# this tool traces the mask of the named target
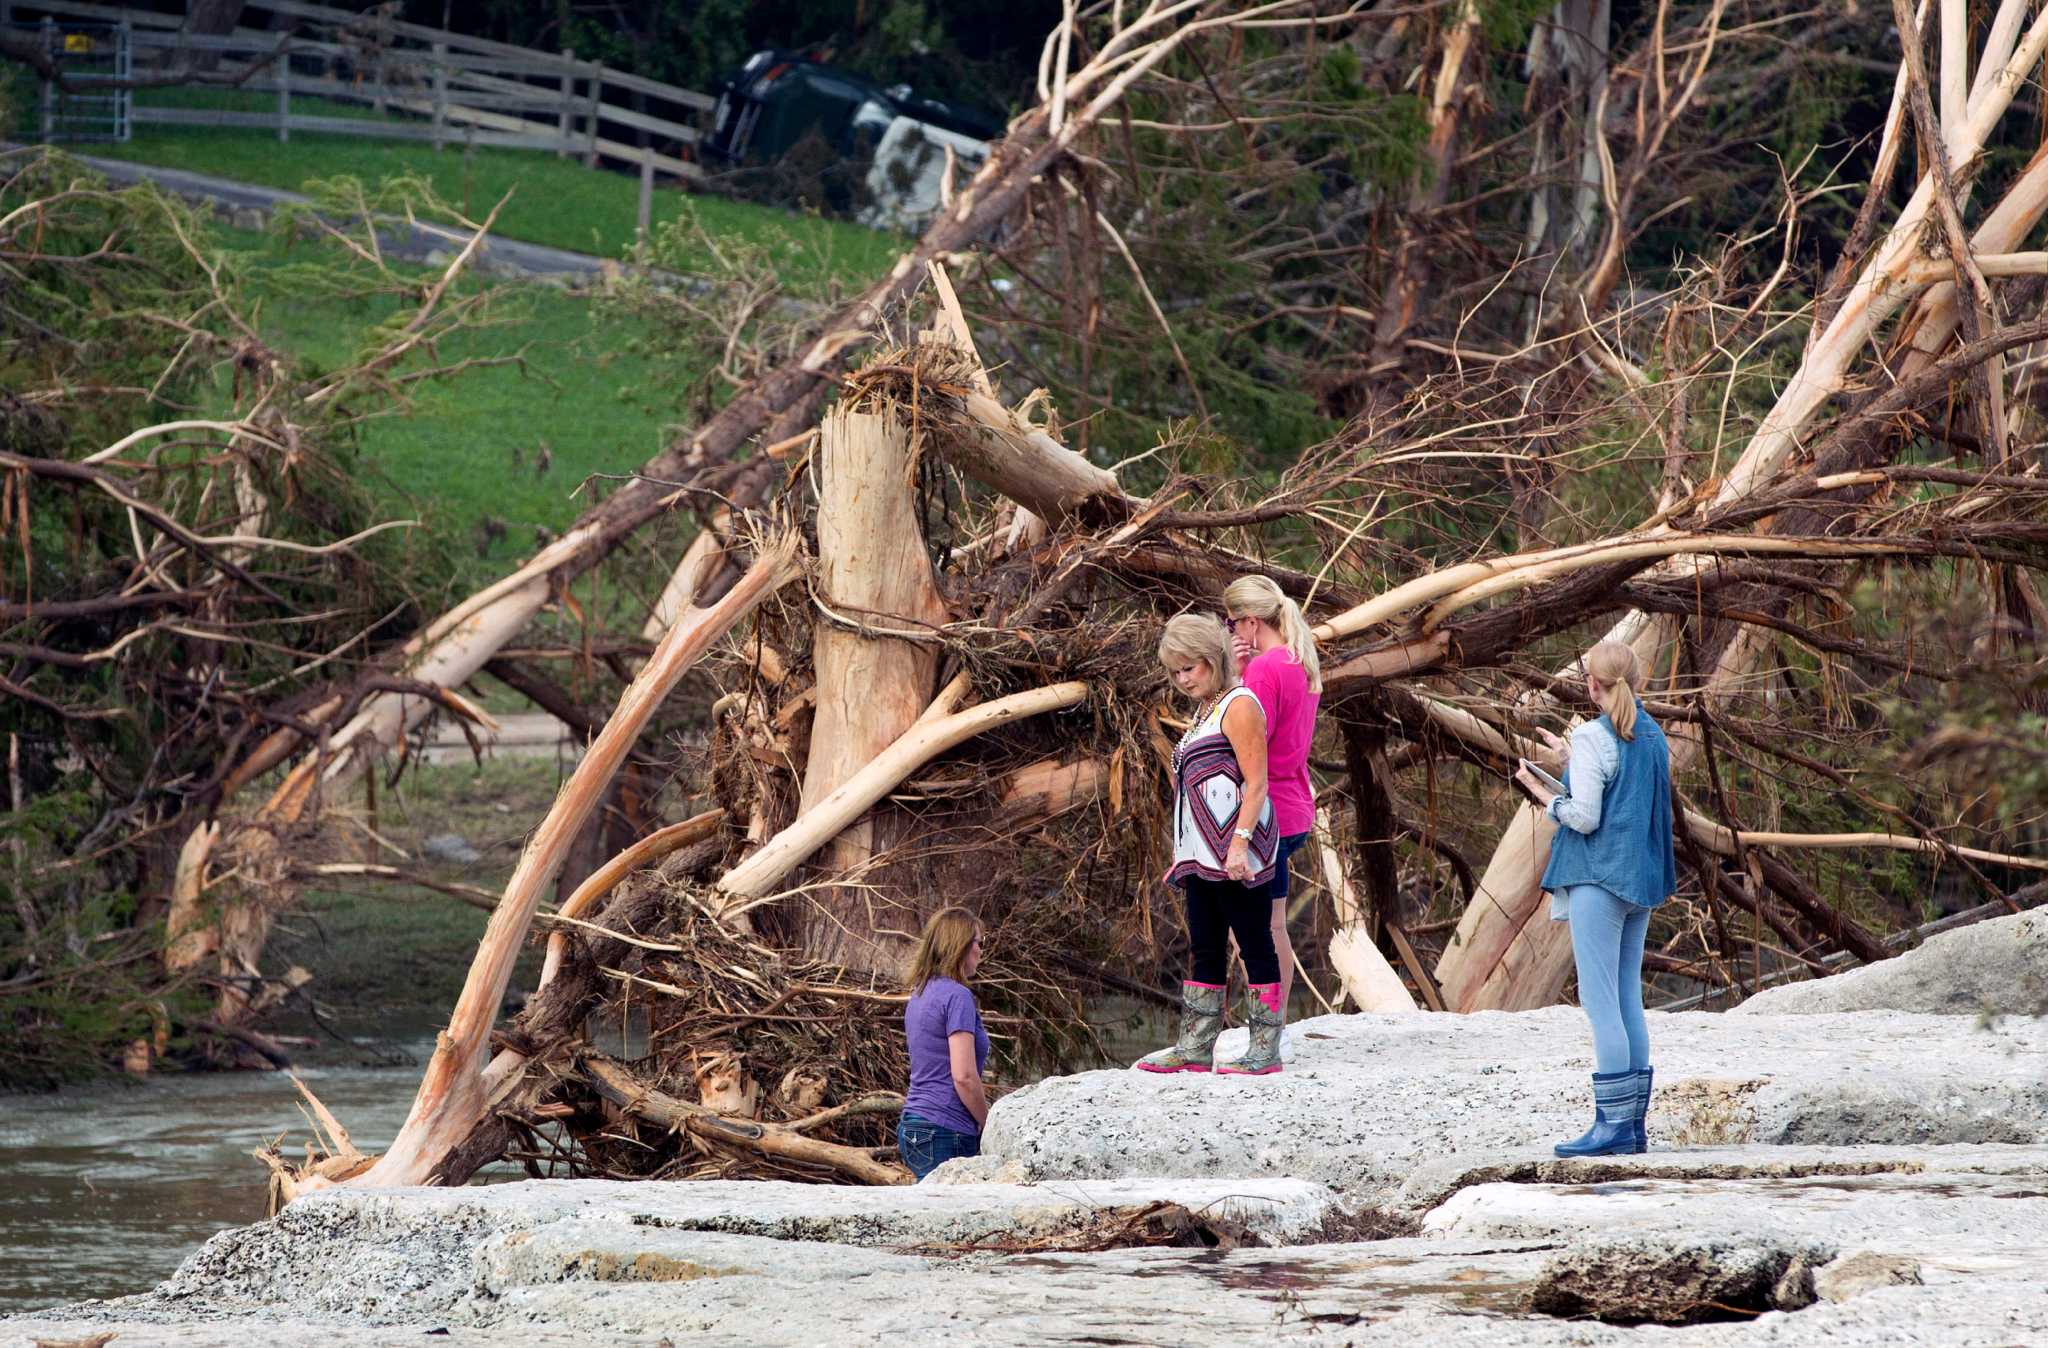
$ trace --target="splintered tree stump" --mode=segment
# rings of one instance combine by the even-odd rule
[[[911,430],[890,410],[856,411],[841,405],[825,415],[811,468],[818,496],[818,615],[813,643],[817,696],[798,816],[829,796],[912,726],[932,700],[941,648],[934,636],[948,615],[934,578],[919,517]],[[802,946],[811,956],[867,971],[893,971],[903,955],[899,940],[875,934],[878,926],[915,930],[915,917],[877,923],[873,908],[888,898],[862,886],[821,890],[801,918]],[[863,868],[908,836],[905,812],[883,803],[837,836],[818,856],[824,871],[877,883],[883,878]]]

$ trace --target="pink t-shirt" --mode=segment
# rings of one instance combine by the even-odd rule
[[[1256,655],[1245,667],[1243,683],[1255,694],[1267,718],[1269,792],[1281,836],[1310,832],[1314,822],[1314,792],[1307,767],[1320,695],[1309,690],[1305,671],[1284,644]]]

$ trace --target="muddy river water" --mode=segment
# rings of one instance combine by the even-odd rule
[[[249,1153],[285,1134],[287,1150],[297,1150],[308,1135],[291,1081],[282,1073],[166,1074],[139,1081],[108,1081],[44,1096],[0,1095],[0,1315],[63,1302],[144,1291],[168,1275],[186,1255],[218,1230],[259,1220],[266,1214],[266,1170]],[[381,1048],[391,1065],[307,1067],[300,1074],[367,1151],[382,1150],[403,1121],[432,1041],[405,1044],[403,1055]]]
[[[266,1216],[266,1170],[250,1153],[283,1135],[287,1154],[300,1153],[310,1133],[289,1078],[280,1072],[177,1073],[100,1082],[43,1096],[0,1095],[0,1315],[85,1299],[148,1291],[211,1235]],[[368,1153],[382,1152],[404,1120],[432,1044],[432,1027],[422,1026],[402,1040],[339,1055],[347,1065],[302,1065],[300,1075]],[[1118,1059],[1146,1051],[1170,1031],[1166,1014],[1120,999],[1106,999],[1091,1009],[1107,1050]],[[503,1178],[520,1177],[507,1165]]]

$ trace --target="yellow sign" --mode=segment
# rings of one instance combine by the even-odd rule
[[[64,37],[64,50],[67,54],[76,53],[88,53],[93,50],[94,42],[92,37],[86,34],[66,33]]]

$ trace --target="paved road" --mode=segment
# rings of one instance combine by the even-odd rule
[[[177,169],[76,154],[72,157],[121,186],[153,181],[162,191],[182,197],[206,199],[232,209],[255,209],[268,213],[281,204],[310,204],[302,194]],[[593,255],[492,236],[486,241],[472,265],[483,273],[552,276],[596,276],[609,261]],[[433,253],[455,254],[473,237],[466,231],[387,218],[380,223],[380,240],[388,253],[408,262],[425,262]],[[8,149],[28,148],[9,144]]]

